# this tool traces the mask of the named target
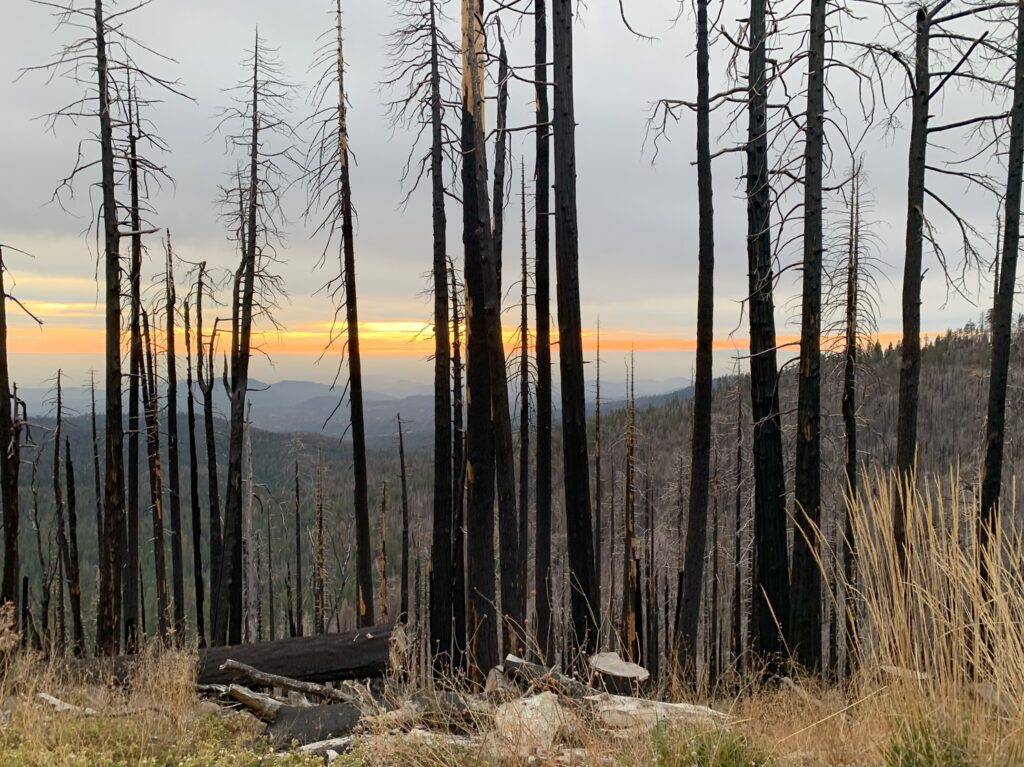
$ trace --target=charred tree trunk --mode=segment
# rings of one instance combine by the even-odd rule
[[[530,444],[530,397],[529,374],[529,324],[528,259],[526,203],[525,168],[524,162],[521,167],[521,280],[520,313],[520,372],[519,475],[519,510],[518,525],[519,571],[518,578],[523,587],[522,617],[524,621],[522,628],[525,634],[528,617],[525,592],[528,581],[529,516]]]
[[[105,299],[105,443],[104,515],[105,525],[104,546],[101,552],[100,589],[97,623],[97,649],[100,654],[113,655],[118,650],[119,598],[124,508],[124,476],[121,377],[121,278],[119,218],[115,192],[116,176],[113,139],[113,116],[109,96],[109,73],[106,36],[107,28],[102,0],[95,0],[94,9],[96,67],[102,179],[101,183],[104,253]]]
[[[374,626],[373,583],[367,481],[365,435],[355,267],[353,223],[348,145],[346,93],[344,83],[344,66],[341,3],[337,0],[337,62],[339,155],[340,171],[340,205],[343,255],[343,266],[349,371],[349,398],[353,452],[354,494],[356,533],[357,614],[359,628]]]
[[[275,641],[276,637],[276,618],[274,594],[276,581],[275,581],[274,573],[272,535],[271,518],[270,513],[266,514],[267,579],[268,587],[267,591],[268,611],[269,641]]]
[[[294,539],[296,572],[295,576],[294,621],[295,626],[293,635],[301,637],[303,633],[303,600],[302,595],[304,584],[302,576],[302,560],[300,484],[299,477],[298,461],[296,458],[294,470],[295,498],[294,517]]]
[[[400,476],[402,497],[401,514],[401,557],[400,570],[401,574],[400,593],[400,601],[398,621],[405,624],[408,620],[408,609],[409,605],[408,594],[409,564],[409,513],[407,479],[405,459],[404,440],[401,418],[398,414],[399,440]]]
[[[190,301],[186,298],[183,304],[185,341],[186,349],[186,385],[191,516],[191,529],[197,638],[200,648],[205,647],[206,641],[204,605],[205,589],[203,572],[201,539],[202,529],[201,508],[199,498],[198,455],[197,451],[191,341]]]
[[[820,345],[821,323],[822,229],[823,212],[822,193],[824,122],[826,0],[812,0],[810,6],[806,132],[804,163],[804,217],[802,285],[802,313],[798,391],[794,509],[793,558],[787,637],[797,662],[813,674],[821,671],[821,573],[819,559],[821,515],[821,474],[820,393],[821,363]]]
[[[552,396],[549,288],[550,238],[550,123],[547,69],[548,65],[546,0],[534,0],[534,31],[536,108],[535,213],[535,263],[534,272],[537,382],[536,387],[536,454],[535,596],[536,626],[536,642],[545,663],[553,657],[551,623],[551,502],[552,494],[551,443],[552,423],[551,400]]]
[[[484,152],[484,146],[478,146],[471,69],[479,66],[478,53],[471,44],[479,35],[471,34],[482,14],[482,0],[462,0],[463,68],[461,133],[463,205],[463,240],[465,255],[464,277],[466,289],[465,311],[467,340],[466,382],[467,388],[467,435],[466,476],[467,494],[466,527],[467,543],[475,554],[468,559],[467,575],[469,604],[467,635],[469,642],[470,667],[485,672],[499,663],[494,565],[495,442],[491,424],[492,398],[492,381],[488,357],[482,249],[485,241],[477,231],[481,219],[490,224],[485,193],[482,200],[478,189],[486,184],[486,179],[477,179],[478,162],[473,154]]]
[[[459,305],[459,297],[454,268],[450,266],[450,275],[452,314],[452,351],[453,453],[452,582],[451,590],[453,615],[454,640],[451,644],[453,657],[452,664],[455,669],[466,670],[467,621],[466,566],[464,524],[466,477],[466,450],[463,411],[463,371],[461,355],[461,329],[462,318]]]
[[[58,368],[56,383],[56,423],[54,437],[52,480],[54,498],[57,544],[58,544],[56,612],[57,638],[56,646],[58,654],[63,654],[66,646],[66,629],[64,595],[65,579],[70,565],[70,556],[65,517],[64,500],[61,479],[62,395],[61,372]]]
[[[986,448],[981,493],[981,515],[978,526],[979,545],[986,547],[999,522],[999,503],[1002,477],[1006,398],[1012,326],[1014,293],[1017,275],[1017,262],[1020,232],[1022,174],[1024,170],[1024,3],[1018,3],[1017,31],[1013,102],[1010,120],[1010,138],[999,285],[992,315],[992,351],[986,426]],[[983,581],[987,583],[989,577],[986,557],[983,553],[981,560]]]
[[[326,568],[323,485],[322,456],[318,456],[317,475],[316,508],[315,570],[314,583],[314,630],[317,635],[325,632],[326,617]]]
[[[844,564],[846,667],[849,672],[855,651],[856,631],[856,605],[854,592],[856,579],[856,542],[853,529],[852,516],[858,495],[857,410],[857,378],[860,232],[860,170],[858,165],[852,178],[846,293],[846,317],[844,363],[844,382],[841,406],[845,435],[845,523],[842,543]]]
[[[438,42],[436,0],[430,0],[430,60],[431,180],[432,203],[434,321],[434,468],[430,600],[430,622],[431,652],[437,671],[444,672],[451,661],[453,607],[456,609],[458,594],[453,593],[453,560],[462,554],[453,548],[456,535],[453,522],[454,505],[460,505],[460,492],[452,482],[461,480],[461,464],[453,461],[452,402],[449,377],[451,364],[449,339],[448,278],[444,172],[444,138],[442,120],[443,107]],[[402,620],[408,619],[407,526],[403,521],[403,543]],[[456,421],[456,440],[461,439],[461,423]],[[461,454],[460,444],[456,443],[454,452]],[[454,301],[454,282],[451,287]]]
[[[594,513],[595,545],[595,567],[599,602],[602,586],[602,552],[603,548],[602,531],[603,490],[602,479],[602,442],[601,405],[601,380],[600,331],[600,320],[598,317],[597,325],[595,358],[596,362],[595,421],[594,456],[595,480],[595,508]]]
[[[622,637],[624,656],[627,660],[639,662],[641,645],[639,635],[636,593],[638,589],[638,577],[635,537],[635,411],[632,384],[627,392],[627,404],[625,446],[625,486],[622,605]]]
[[[509,64],[499,18],[497,24],[499,45],[497,92],[497,111],[495,133],[495,159],[493,185],[493,236],[498,295],[501,296],[502,282],[502,262],[505,196],[505,180],[508,155],[507,142],[507,117]]]
[[[18,543],[19,526],[18,467],[18,433],[15,426],[16,414],[16,404],[12,397],[8,364],[7,343],[8,332],[7,328],[5,270],[2,248],[0,248],[0,489],[2,493],[4,537],[4,561],[2,583],[0,587],[0,603],[18,604],[20,573],[20,559]],[[21,606],[23,611],[28,608],[24,601]]]
[[[388,616],[388,592],[387,569],[387,486],[385,480],[381,488],[381,500],[379,522],[379,535],[380,539],[379,558],[379,572],[380,606],[382,618],[386,623]]]
[[[753,581],[753,635],[756,651],[772,673],[779,669],[785,645],[775,616],[784,621],[789,612],[789,587],[786,531],[785,480],[779,402],[773,291],[774,281],[770,223],[771,195],[768,165],[766,46],[766,0],[752,0],[750,11],[749,88],[746,190],[748,218],[749,313],[755,490],[754,526],[755,562]]]
[[[160,640],[168,641],[169,620],[164,538],[163,509],[163,488],[159,438],[159,403],[156,372],[147,312],[143,311],[142,315],[144,348],[146,356],[143,371],[142,397],[146,421],[153,538],[155,582],[157,601],[157,617]]]
[[[211,644],[217,641],[213,634],[214,612],[217,608],[216,585],[221,566],[222,548],[221,521],[220,513],[215,430],[213,410],[213,388],[214,370],[213,366],[215,339],[211,332],[208,348],[204,343],[202,306],[205,287],[204,282],[206,263],[202,262],[199,266],[196,291],[196,366],[197,384],[203,396],[203,410],[208,487],[210,575],[210,608]]]
[[[906,545],[904,493],[909,492],[914,473],[917,445],[917,421],[920,381],[920,307],[921,299],[926,159],[928,136],[930,79],[929,66],[929,40],[930,26],[928,12],[922,6],[916,13],[915,69],[913,81],[910,147],[908,154],[908,200],[902,301],[903,327],[899,387],[896,463],[897,476],[901,486],[898,490],[893,525],[893,535],[901,570],[905,567]]]
[[[710,98],[708,0],[697,0],[697,128],[698,206],[698,302],[696,370],[694,385],[690,485],[683,572],[680,593],[682,604],[675,610],[680,622],[676,629],[678,666],[684,675],[695,678],[701,590],[703,584],[711,452],[713,318],[714,310],[713,272],[714,268],[714,217],[710,133]]]
[[[173,610],[173,630],[176,643],[184,641],[185,621],[184,577],[183,568],[178,435],[176,350],[175,345],[176,301],[170,231],[167,236],[166,291],[166,331],[167,397],[167,433],[168,479],[170,514],[170,537]]]
[[[571,0],[553,0],[554,115],[553,119],[556,203],[555,209],[557,293],[561,386],[564,477],[572,630],[571,635],[579,652],[590,653],[596,648],[600,618],[591,521],[588,444],[587,438],[578,262],[578,243],[576,193],[575,128],[573,85],[573,16]]]
[[[69,555],[66,567],[72,617],[72,652],[77,657],[84,657],[85,649],[84,625],[82,621],[80,563],[78,545],[78,530],[76,485],[69,440],[65,437],[65,454]]]

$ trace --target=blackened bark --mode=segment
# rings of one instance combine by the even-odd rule
[[[1018,15],[1013,103],[1010,120],[1010,138],[999,285],[992,315],[992,351],[986,426],[986,449],[981,492],[981,515],[978,526],[979,546],[987,547],[990,535],[998,528],[1002,473],[1006,400],[1014,298],[1020,230],[1022,171],[1024,167],[1024,3],[1019,2],[1017,8]],[[984,554],[981,558],[983,580],[988,581],[988,562]]]
[[[202,530],[201,508],[199,498],[198,454],[197,450],[191,342],[191,323],[189,302],[187,297],[183,303],[185,341],[186,349],[186,384],[191,516],[191,529],[197,638],[200,649],[206,645],[205,619],[205,589],[202,560],[202,548],[201,544]]]
[[[203,409],[206,457],[207,461],[208,487],[210,573],[210,619],[211,633],[215,621],[214,612],[217,608],[216,583],[221,564],[222,543],[215,431],[213,411],[213,365],[215,341],[212,333],[207,347],[204,341],[202,305],[205,287],[204,282],[206,263],[202,262],[199,266],[196,290],[196,368],[197,384],[203,396]],[[211,643],[216,641],[211,634]]]
[[[523,585],[522,617],[526,620],[526,584],[528,580],[529,517],[530,443],[530,397],[529,374],[529,313],[528,268],[525,169],[524,162],[521,167],[521,285],[520,308],[520,372],[519,475],[519,515],[518,520],[519,580]]]
[[[780,668],[784,648],[783,633],[775,618],[782,622],[789,613],[788,562],[786,531],[785,482],[779,402],[773,293],[774,280],[770,231],[771,192],[768,165],[766,46],[766,0],[752,0],[750,12],[749,87],[746,189],[748,220],[748,250],[751,390],[753,425],[753,457],[755,484],[754,528],[755,560],[752,590],[753,637],[755,650],[771,674]]]
[[[163,488],[159,433],[159,401],[154,356],[147,313],[143,310],[142,315],[145,362],[143,373],[142,398],[146,420],[154,560],[155,584],[157,599],[157,617],[160,640],[167,641],[169,637],[169,619],[165,553],[163,511]]]
[[[180,643],[184,640],[185,622],[185,610],[179,463],[177,403],[177,380],[175,343],[176,301],[170,231],[167,235],[166,292],[166,328],[167,402],[167,438],[169,503],[170,507],[170,537],[173,615],[173,626],[175,641]]]
[[[553,656],[551,625],[551,506],[552,490],[551,467],[551,399],[552,393],[549,288],[550,236],[550,120],[548,95],[547,24],[545,0],[534,0],[534,32],[536,108],[535,187],[535,236],[534,299],[535,303],[537,380],[536,389],[536,443],[535,608],[537,620],[535,638],[543,661],[548,662]]]
[[[920,318],[926,161],[928,138],[930,79],[929,72],[929,17],[925,8],[919,8],[916,15],[915,69],[913,81],[910,147],[908,154],[908,198],[902,302],[903,334],[902,338],[898,404],[896,466],[898,479],[901,486],[898,490],[893,523],[893,535],[901,570],[905,567],[906,545],[904,492],[909,492],[914,472],[917,444],[917,421],[920,380]]]
[[[65,437],[65,457],[68,531],[68,560],[65,567],[67,575],[72,618],[72,652],[77,657],[82,657],[85,652],[85,641],[81,607],[81,584],[78,539],[77,500],[75,477],[69,440]]]
[[[467,419],[466,485],[467,491],[466,526],[467,545],[474,552],[467,562],[468,613],[467,632],[470,668],[484,673],[499,662],[494,564],[495,447],[491,425],[491,375],[488,362],[482,256],[482,238],[477,235],[479,219],[489,217],[485,202],[479,196],[474,153],[484,149],[477,146],[470,86],[470,63],[477,55],[471,51],[469,29],[477,23],[473,19],[482,14],[482,0],[463,0],[463,76],[461,128],[463,210],[464,278],[465,282]]]
[[[845,436],[845,467],[846,483],[845,524],[842,544],[845,590],[845,631],[847,666],[848,672],[855,652],[856,632],[856,605],[855,594],[857,546],[851,518],[858,495],[857,411],[857,380],[860,226],[860,175],[858,166],[852,180],[847,272],[844,365],[844,380],[841,407]]]
[[[798,383],[793,560],[787,636],[796,661],[811,672],[821,671],[821,570],[819,562],[821,506],[820,356],[822,249],[822,190],[824,123],[826,0],[811,0],[810,15],[805,153],[804,160],[804,211],[801,338]]]
[[[573,86],[573,16],[571,0],[553,0],[554,115],[556,260],[561,388],[564,477],[572,631],[575,650],[590,654],[596,647],[601,608],[598,600],[591,519],[588,444],[587,438],[580,301],[576,189],[575,126]]]
[[[129,122],[129,182],[131,203],[130,216],[132,231],[129,275],[130,307],[129,334],[129,384],[127,508],[124,572],[118,577],[122,578],[124,643],[125,651],[135,653],[139,645],[138,627],[140,561],[139,556],[139,516],[140,434],[142,430],[139,409],[139,389],[143,366],[141,322],[141,286],[142,252],[139,168],[137,145],[139,135],[137,106]],[[129,108],[134,104],[130,99]]]
[[[95,387],[95,377],[94,372],[90,370],[91,422],[91,442],[93,457],[95,517],[96,521],[97,547],[97,552],[102,554],[104,550],[104,543],[105,530],[103,516],[103,487],[101,479],[100,454],[97,425]]]
[[[680,670],[687,675],[695,674],[698,632],[704,571],[711,451],[713,316],[714,310],[713,272],[714,266],[714,217],[710,136],[710,92],[708,20],[708,0],[697,0],[697,126],[698,212],[698,297],[696,373],[694,384],[690,485],[683,572],[680,593],[682,604],[677,607],[677,657]]]
[[[430,75],[431,167],[434,317],[434,472],[430,599],[430,624],[431,650],[436,669],[442,673],[451,661],[453,609],[456,605],[453,589],[453,558],[460,555],[453,552],[455,533],[453,525],[453,472],[461,474],[461,464],[453,463],[452,406],[450,383],[450,347],[449,343],[448,280],[445,198],[441,83],[436,12],[436,0],[430,0]],[[403,570],[402,620],[407,619],[407,573]],[[457,439],[461,438],[461,427],[457,425]]]
[[[500,299],[502,284],[502,265],[504,208],[505,200],[505,181],[507,158],[507,117],[509,64],[504,40],[501,36],[500,20],[497,25],[499,44],[497,94],[497,109],[495,133],[495,160],[493,184],[493,237],[498,293]]]
[[[344,83],[344,66],[341,3],[337,0],[337,68],[339,137],[340,193],[346,321],[349,371],[349,395],[353,456],[355,517],[356,523],[357,625],[362,628],[374,625],[374,608],[372,562],[368,499],[365,436],[354,247],[354,238],[348,143],[346,94]]]
[[[109,101],[109,76],[106,35],[107,30],[102,0],[95,0],[94,9],[96,67],[102,180],[101,184],[104,250],[105,308],[105,452],[104,511],[105,527],[104,546],[101,552],[100,589],[97,624],[97,649],[99,654],[110,655],[118,650],[119,594],[124,514],[124,476],[121,377],[121,279],[119,218],[115,192],[116,183],[113,138],[113,118]]]
[[[62,653],[65,646],[66,631],[64,601],[65,580],[70,592],[71,584],[69,573],[71,569],[70,547],[66,522],[64,498],[61,476],[62,403],[61,372],[58,368],[56,383],[56,423],[54,435],[52,478],[59,560],[58,564],[57,605],[58,651]]]
[[[627,391],[627,403],[625,449],[625,477],[623,565],[623,572],[621,632],[623,645],[623,656],[628,660],[639,662],[641,649],[640,632],[637,607],[638,575],[635,535],[635,407],[632,383]],[[633,366],[631,361],[630,382],[632,382]]]
[[[4,536],[4,560],[2,584],[0,588],[0,602],[17,605],[20,574],[20,565],[18,541],[19,524],[18,473],[18,435],[15,426],[15,404],[12,398],[8,364],[7,345],[6,288],[4,280],[5,265],[3,261],[3,253],[0,247],[0,489],[2,493]],[[23,602],[22,611],[28,608]]]
[[[276,581],[274,575],[271,517],[270,514],[266,514],[267,554],[267,565],[268,563],[267,578],[268,588],[267,592],[268,600],[268,614],[269,636],[270,641],[276,640],[276,619],[274,594]]]
[[[294,515],[294,537],[296,572],[295,591],[295,626],[293,635],[301,637],[303,633],[303,601],[302,594],[304,586],[302,575],[302,552],[300,487],[298,463],[296,458],[294,469],[295,498]]]
[[[404,439],[400,414],[398,417],[399,437],[400,475],[402,497],[401,506],[401,557],[400,570],[401,574],[400,593],[399,622],[405,623],[408,619],[409,535],[409,513],[407,480],[404,445]]]
[[[603,583],[602,578],[602,552],[603,548],[602,533],[602,518],[603,496],[602,473],[602,449],[601,392],[600,321],[599,317],[597,323],[595,359],[596,363],[595,422],[594,457],[595,483],[595,507],[594,511],[595,547],[595,568],[599,600]]]
[[[466,436],[463,413],[463,371],[461,355],[462,342],[461,335],[462,319],[454,267],[450,266],[449,279],[451,287],[452,321],[452,374],[453,456],[452,577],[451,595],[452,599],[454,639],[452,646],[452,664],[455,669],[466,670],[467,620],[466,566],[464,523],[466,479]]]

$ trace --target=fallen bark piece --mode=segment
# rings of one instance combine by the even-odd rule
[[[228,687],[228,695],[242,704],[253,713],[256,717],[265,722],[274,722],[283,704],[270,696],[254,692],[248,688],[240,685],[233,684]]]
[[[41,692],[37,694],[37,698],[52,706],[55,711],[66,713],[72,713],[80,715],[94,716],[98,713],[94,709],[87,707],[84,708],[73,704],[68,703],[46,693]]]
[[[609,694],[601,694],[587,697],[586,702],[591,706],[592,714],[602,726],[613,729],[650,729],[660,722],[674,722],[698,724],[713,724],[724,723],[729,720],[727,715],[705,706],[685,703],[669,703]]]
[[[309,707],[281,706],[274,720],[267,727],[266,734],[272,743],[277,745],[308,744],[349,735],[361,720],[361,710],[350,702]]]
[[[627,694],[633,692],[650,679],[650,674],[648,670],[637,664],[625,660],[615,652],[604,652],[592,656],[589,661],[590,668],[603,687],[611,692],[619,694]]]
[[[549,690],[568,697],[582,698],[599,693],[599,691],[573,678],[538,664],[529,662],[510,653],[505,659],[503,666],[505,673],[509,678],[516,679],[538,690]]]
[[[349,736],[337,737],[309,743],[299,746],[296,750],[301,753],[318,754],[325,755],[330,762],[330,753],[335,753],[335,758],[339,755],[345,753],[351,749],[356,740],[355,736],[347,735]]]
[[[494,713],[494,727],[505,743],[515,749],[519,755],[528,755],[551,748],[572,730],[572,715],[560,705],[557,696],[550,692],[546,691],[532,697],[508,702],[499,706]]]

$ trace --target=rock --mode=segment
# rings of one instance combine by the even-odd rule
[[[532,697],[511,701],[498,707],[494,714],[494,726],[497,733],[506,744],[515,748],[519,754],[529,754],[542,749],[549,749],[571,729],[571,714],[562,708],[556,695],[546,691]]]
[[[306,744],[349,735],[360,721],[361,711],[356,705],[346,703],[307,707],[298,707],[282,705],[279,709],[275,718],[267,727],[266,735],[273,744],[284,745],[293,743]]]
[[[626,694],[633,692],[636,688],[651,679],[649,671],[638,664],[627,661],[614,652],[605,652],[596,654],[590,658],[589,663],[591,670],[606,689],[613,693]]]
[[[705,706],[683,703],[668,703],[608,694],[586,697],[586,702],[591,705],[593,716],[601,726],[612,729],[650,729],[660,722],[672,722],[694,724],[712,724],[725,723],[728,719],[727,715]]]
[[[510,697],[517,697],[520,693],[519,688],[505,676],[503,669],[499,666],[490,670],[487,675],[485,683],[485,693],[490,697],[501,699],[506,699]]]

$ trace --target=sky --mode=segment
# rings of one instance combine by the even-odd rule
[[[592,360],[598,319],[602,330],[602,362],[614,382],[631,348],[636,350],[637,379],[675,384],[691,379],[696,318],[696,181],[693,119],[686,113],[656,151],[645,125],[658,98],[694,98],[693,13],[673,0],[627,1],[631,24],[657,40],[641,41],[623,27],[616,2],[602,0],[583,5],[574,31],[581,300],[588,358]],[[48,9],[25,0],[6,0],[0,39],[0,241],[30,253],[6,256],[16,296],[45,323],[40,328],[23,315],[11,319],[12,376],[23,386],[38,386],[62,366],[72,380],[86,381],[89,369],[102,369],[102,291],[96,279],[95,243],[87,233],[91,216],[90,191],[84,182],[62,207],[51,201],[53,190],[73,165],[78,144],[92,129],[91,122],[61,123],[50,133],[40,116],[74,99],[75,85],[19,69],[44,63],[74,32],[57,27]],[[307,97],[318,36],[330,28],[332,3],[319,0],[156,0],[124,20],[135,37],[175,60],[154,63],[161,76],[178,79],[193,101],[170,97],[153,107],[151,118],[171,150],[160,159],[176,182],[153,194],[154,224],[172,231],[175,251],[184,259],[229,269],[237,261],[216,204],[219,186],[234,163],[215,127],[229,87],[244,75],[240,63],[258,25],[261,36],[278,49],[288,77],[299,86],[293,108],[296,122],[311,111]],[[370,387],[397,381],[430,389],[429,278],[431,259],[430,189],[423,184],[403,207],[402,172],[413,136],[390,126],[384,112],[388,33],[395,25],[393,10],[385,0],[345,0],[350,141],[357,163],[351,175],[358,222],[355,245],[366,375]],[[285,196],[287,223],[280,272],[289,295],[278,312],[283,331],[266,330],[252,374],[265,381],[296,379],[330,382],[336,373],[336,352],[323,354],[334,309],[320,289],[332,274],[315,267],[325,243],[302,218],[304,196],[296,190]],[[907,145],[904,108],[887,130],[875,130],[862,141],[878,275],[878,331],[884,343],[898,338]],[[715,290],[716,375],[730,373],[747,345],[742,302],[747,292],[742,153],[725,153],[715,161],[716,257]],[[990,290],[985,275],[970,275],[961,294],[948,291],[932,256],[928,258],[922,312],[924,331],[934,334],[976,319]],[[510,135],[515,179],[506,219],[505,262],[518,263],[519,164],[525,160],[528,185],[533,156],[533,134],[519,130]],[[788,267],[779,278],[776,315],[785,356],[792,354],[799,329],[798,272]],[[513,66],[532,64],[532,25],[504,21]],[[984,230],[995,218],[995,204],[974,192],[952,187],[956,200]],[[509,125],[531,124],[534,88],[523,82],[511,83]],[[839,72],[832,83],[840,114],[856,112],[857,88]],[[715,149],[734,146],[740,137],[720,112],[713,125]],[[449,252],[461,260],[459,216],[449,203]],[[156,235],[149,237],[147,274],[161,272],[162,248]],[[973,97],[955,91],[943,99],[942,110],[961,112]],[[742,4],[727,2],[723,17],[731,29],[743,15]],[[724,42],[714,55],[716,88],[723,84]],[[782,266],[791,265],[798,249],[792,245],[779,253]],[[941,236],[954,239],[949,222],[935,219]],[[839,177],[850,164],[836,156],[832,171]],[[838,225],[843,215],[833,204],[829,220]],[[887,85],[899,96],[899,82]]]

